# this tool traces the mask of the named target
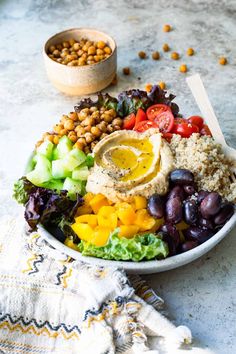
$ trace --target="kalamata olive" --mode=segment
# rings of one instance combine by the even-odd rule
[[[234,208],[233,204],[229,203],[227,203],[223,205],[218,213],[214,218],[214,222],[216,225],[220,225],[224,224],[227,220],[229,220],[234,213]]]
[[[170,191],[167,198],[170,199],[175,197],[179,197],[181,200],[182,201],[183,201],[185,197],[184,192],[182,187],[177,185],[178,186],[173,187]]]
[[[184,234],[188,241],[189,240],[194,240],[199,242],[200,245],[209,239],[214,235],[214,232],[212,230],[206,229],[202,229],[195,226],[190,226],[188,229],[184,230]]]
[[[183,187],[183,188],[186,194],[188,195],[192,195],[196,192],[194,186],[192,185],[186,185],[184,186]]]
[[[169,256],[171,256],[176,255],[177,251],[177,248],[173,239],[168,233],[163,232],[161,233],[162,235],[162,240],[166,242],[168,244],[169,252]]]
[[[199,218],[199,219],[198,223],[200,227],[212,230],[214,229],[214,223],[209,219]]]
[[[195,200],[189,199],[184,202],[184,220],[185,220],[187,224],[191,225],[195,225],[197,223],[198,217],[198,208],[197,204]]]
[[[164,204],[163,199],[160,195],[156,194],[154,194],[148,199],[148,203],[147,207],[150,214],[151,215],[156,218],[159,219],[161,219],[164,215]]]
[[[166,203],[166,218],[167,222],[169,222],[175,224],[179,223],[182,219],[182,202],[180,198],[178,197],[173,197],[175,198],[168,199]]]
[[[200,204],[204,198],[208,195],[209,195],[210,192],[204,191],[205,190],[201,190],[198,192],[197,201],[199,204]]]
[[[164,224],[160,229],[160,231],[161,231],[171,236],[172,240],[173,240],[176,247],[178,247],[180,243],[180,236],[178,231],[175,226],[175,225],[168,224]]]
[[[217,192],[211,192],[203,199],[200,205],[200,211],[203,217],[204,218],[208,219],[212,216],[217,214],[219,212],[221,205],[222,198],[221,197]]]
[[[188,251],[198,246],[199,245],[197,241],[188,241],[184,242],[181,246],[181,251],[184,252]]]
[[[173,184],[180,185],[190,185],[194,183],[194,176],[192,172],[186,169],[175,169],[177,170],[173,170],[170,174],[170,180]]]

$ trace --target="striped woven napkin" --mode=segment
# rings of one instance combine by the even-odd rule
[[[38,233],[27,234],[24,230],[23,218],[3,217],[0,221],[0,353],[63,354],[80,354],[147,353],[158,353],[161,348],[167,351],[171,347],[170,353],[175,353],[175,349],[183,343],[191,343],[191,332],[186,326],[175,327],[162,313],[163,307],[163,300],[138,276],[127,277],[122,270],[91,266],[71,259],[50,246]],[[147,343],[147,336],[157,336],[162,338],[156,350],[149,350]]]

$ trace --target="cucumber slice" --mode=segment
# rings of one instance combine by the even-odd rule
[[[70,151],[69,156],[70,156],[76,159],[79,163],[80,166],[83,162],[87,161],[86,160],[86,154],[82,151],[76,148],[74,148]]]
[[[58,154],[58,158],[64,158],[72,149],[73,145],[70,139],[65,135],[59,141],[59,142],[57,146]]]
[[[52,162],[52,177],[56,179],[66,178],[67,177],[71,177],[71,172],[67,169],[66,169],[64,165],[64,161],[62,160],[55,160],[53,161]]]
[[[67,190],[68,191],[68,195],[71,199],[75,199],[76,197],[76,193],[81,194],[83,189],[84,184],[83,183],[82,181],[78,181],[71,179],[73,178],[67,177],[64,182],[63,186],[63,190]]]
[[[43,183],[48,181],[52,178],[51,171],[51,163],[44,155],[38,154],[35,156],[36,164],[35,169],[30,172],[26,174],[26,178],[32,183],[37,186],[42,186]]]
[[[48,182],[45,182],[43,185],[43,187],[50,189],[55,190],[58,192],[60,192],[63,188],[63,181],[58,179],[53,179]]]
[[[59,153],[57,147],[58,146],[54,147],[53,151],[52,152],[52,160],[56,160],[59,159]]]
[[[34,169],[36,164],[35,156],[35,152],[32,157],[28,162],[26,168],[25,173],[28,173]]]
[[[79,161],[77,159],[72,156],[70,156],[69,154],[62,160],[61,160],[65,169],[69,171],[73,171],[79,164]]]
[[[94,163],[94,157],[90,154],[89,153],[86,157],[85,163],[89,168],[92,167],[93,167]]]
[[[50,161],[52,158],[52,154],[54,146],[54,144],[50,141],[47,140],[45,141],[37,148],[36,152],[47,157]]]
[[[72,173],[72,178],[75,180],[79,180],[86,181],[88,177],[89,173],[89,171],[88,166],[80,166],[76,168],[75,168]]]

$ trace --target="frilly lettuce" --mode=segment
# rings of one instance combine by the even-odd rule
[[[117,229],[110,235],[108,243],[105,246],[99,247],[87,242],[83,241],[78,245],[80,251],[82,255],[87,256],[91,256],[111,260],[123,260],[125,261],[130,260],[134,261],[149,260],[155,258],[163,258],[167,257],[168,253],[168,246],[162,239],[157,237],[157,235],[150,233],[148,234],[138,235],[130,239],[123,237],[119,238],[118,233],[119,229]]]

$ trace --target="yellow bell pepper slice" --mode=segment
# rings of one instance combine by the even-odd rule
[[[77,251],[78,251],[78,246],[75,244],[74,244],[73,240],[68,237],[67,237],[64,242],[64,244],[68,247]]]
[[[136,218],[134,224],[139,226],[140,227],[140,231],[146,231],[150,230],[155,226],[156,220],[157,219],[155,219],[149,215],[146,209],[141,209],[136,212]]]
[[[118,228],[120,229],[118,236],[119,234],[119,237],[123,237],[130,238],[134,237],[136,234],[137,236],[137,234],[139,230],[139,226],[135,225],[122,225]]]
[[[90,225],[92,227],[93,227],[97,226],[98,222],[97,217],[97,215],[91,214],[84,214],[86,215],[82,215],[75,218],[75,222],[78,223],[86,223]]]
[[[100,194],[96,194],[90,201],[89,204],[91,207],[94,213],[97,214],[99,210],[102,206],[109,206],[109,203],[107,199],[104,195]]]
[[[94,231],[92,227],[90,225],[83,223],[75,223],[71,225],[72,230],[75,232],[80,239],[88,242],[92,242],[91,241],[94,235]]]
[[[134,204],[135,210],[143,209],[147,208],[147,199],[145,197],[141,196],[134,196]]]
[[[83,214],[88,214],[92,213],[92,209],[89,205],[85,205],[85,204],[79,207],[78,208],[76,212],[76,216],[85,215]]]
[[[129,225],[134,224],[134,222],[136,218],[135,212],[131,205],[130,204],[125,202],[121,202],[116,204],[116,213],[121,222],[125,225]]]
[[[115,208],[111,206],[104,206],[100,208],[99,211],[97,215],[98,225],[102,227],[109,228],[112,230],[114,230],[117,226],[117,217]]]
[[[109,236],[112,230],[109,228],[105,227],[97,226],[94,231],[93,237],[91,241],[91,243],[95,245],[96,246],[100,247],[106,245],[107,241],[108,243]]]

